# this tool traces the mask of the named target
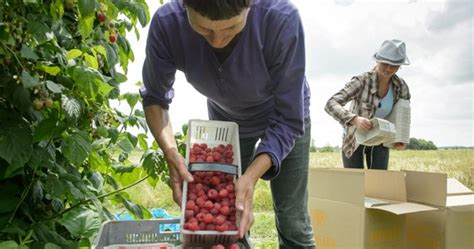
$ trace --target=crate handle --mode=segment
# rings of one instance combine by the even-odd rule
[[[230,174],[237,175],[238,173],[238,166],[236,165],[231,164],[227,164],[212,162],[192,162],[194,163],[190,163],[188,167],[189,171],[218,171]]]

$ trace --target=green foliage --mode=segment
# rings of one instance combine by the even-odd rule
[[[438,149],[436,145],[431,141],[429,141],[422,139],[410,138],[410,142],[408,146],[408,149],[417,150],[436,150]]]
[[[332,152],[336,151],[336,148],[335,148],[328,144],[329,145],[326,145],[318,149],[315,150],[318,152]]]
[[[112,217],[106,205],[123,205],[138,218],[150,217],[149,212],[140,205],[132,203],[122,191],[145,180],[153,185],[160,180],[165,180],[168,174],[163,157],[156,144],[147,145],[147,129],[143,111],[135,109],[140,98],[138,94],[128,93],[120,95],[119,85],[127,80],[126,75],[129,61],[134,60],[134,54],[125,35],[133,30],[138,37],[137,25],[145,26],[150,20],[148,7],[144,0],[3,0],[0,9],[0,116],[0,248],[68,248],[89,247],[94,236],[103,221]],[[109,100],[125,101],[130,107],[130,113],[124,113],[112,107]],[[128,160],[129,153],[138,149],[146,151],[138,162]],[[130,128],[138,130],[138,134],[129,133]]]

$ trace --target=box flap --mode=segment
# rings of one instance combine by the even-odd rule
[[[420,172],[418,171],[404,171],[406,174],[407,198],[409,202],[417,202],[429,204],[439,206],[446,206],[447,186],[447,175],[444,173]]]
[[[392,204],[382,205],[370,207],[370,209],[377,209],[386,211],[397,215],[427,211],[437,210],[437,208],[425,205],[414,203],[404,202],[400,202],[402,203],[396,203]]]
[[[465,194],[467,195],[462,195],[448,196],[447,199],[446,206],[449,207],[472,206],[471,207],[473,210],[474,212],[474,194]]]
[[[390,200],[381,199],[369,197],[365,197],[364,200],[364,207],[368,208],[377,206],[390,204],[397,203],[396,201]]]
[[[448,178],[447,181],[447,192],[448,196],[451,195],[456,195],[469,194],[473,193],[471,190],[456,179],[454,178]]]
[[[356,205],[362,207],[364,203],[364,170],[358,170],[332,169],[312,168],[309,173],[309,196],[312,197],[336,201],[355,204]]]
[[[404,173],[399,171],[377,170],[366,170],[366,174],[365,185],[366,196],[374,198],[392,200],[400,202],[406,202],[407,198],[406,191],[405,177]]]

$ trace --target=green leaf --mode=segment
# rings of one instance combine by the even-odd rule
[[[56,93],[62,93],[62,90],[65,88],[61,85],[57,84],[54,82],[50,80],[47,80],[46,82],[46,86],[51,92]]]
[[[140,99],[141,98],[139,94],[129,93],[124,93],[121,98],[125,98],[131,109],[133,109]]]
[[[47,140],[58,137],[62,134],[61,133],[67,128],[60,121],[53,117],[48,119],[42,120],[34,130],[33,137],[33,142],[38,142],[43,140]]]
[[[91,175],[89,177],[90,182],[91,182],[95,189],[100,190],[98,191],[102,190],[104,182],[104,178],[102,176],[99,172],[91,172]]]
[[[60,74],[61,70],[60,67],[56,66],[49,66],[42,64],[37,64],[37,68],[53,76],[56,76],[59,72]]]
[[[85,198],[83,193],[72,183],[71,182],[67,182],[68,188],[69,186],[69,191],[75,199],[79,201],[79,200],[83,200]]]
[[[20,85],[15,85],[15,89],[13,91],[13,103],[17,108],[23,112],[28,112],[31,108],[32,103],[31,102],[30,95],[30,91]]]
[[[129,140],[132,144],[133,148],[135,148],[136,147],[138,142],[138,138],[134,135],[128,132],[126,132],[127,136]]]
[[[106,162],[96,151],[92,151],[89,156],[89,165],[91,169],[91,170],[95,170],[100,172],[105,173],[108,171],[108,167]]]
[[[89,37],[93,29],[94,19],[96,18],[93,16],[89,16],[91,17],[84,17],[80,19],[79,24],[79,29],[82,36],[83,41],[84,40]]]
[[[28,31],[30,32],[34,39],[36,39],[39,44],[42,44],[53,39],[54,38],[54,34],[50,28],[44,23],[34,20],[32,20],[28,22]]]
[[[31,88],[37,85],[39,81],[38,78],[31,76],[28,72],[24,70],[22,73],[21,80],[25,88]]]
[[[14,241],[10,240],[11,241],[6,241],[0,242],[0,248],[5,249],[16,249],[18,248],[18,244]]]
[[[91,67],[97,70],[99,67],[99,65],[96,57],[88,54],[86,54],[88,53],[84,54],[84,58],[87,66]]]
[[[47,193],[51,195],[52,197],[61,198],[62,196],[65,192],[65,187],[62,181],[59,180],[58,176],[50,174],[51,175],[48,175],[46,179],[47,179],[44,183],[44,188],[46,192]]]
[[[21,50],[21,57],[26,59],[37,60],[39,58],[33,50],[29,47],[24,44],[23,43]]]
[[[120,11],[117,7],[116,5],[120,5],[120,2],[122,1],[104,1],[106,12],[106,14],[109,20],[112,20],[117,19],[118,15],[120,14],[119,11]]]
[[[132,143],[130,141],[126,134],[120,134],[117,142],[117,146],[121,149],[121,151],[128,154],[129,153],[133,151],[134,147]]]
[[[127,73],[128,69],[128,67],[129,59],[128,54],[123,47],[120,47],[119,52],[119,59],[120,57],[121,66],[124,72]]]
[[[98,136],[104,137],[108,137],[108,132],[107,128],[103,126],[99,126],[98,128],[97,126],[97,133],[100,135]]]
[[[61,145],[61,148],[63,152],[65,157],[72,163],[76,165],[80,165],[88,158],[90,151],[91,147],[91,143],[87,133],[83,131],[79,131],[74,133],[68,137],[66,137]]]
[[[67,61],[68,60],[74,59],[82,55],[82,51],[78,49],[73,49],[69,51],[68,50],[66,57]]]
[[[123,203],[127,210],[137,219],[142,219],[144,218],[144,214],[142,209],[138,205],[126,200],[123,200]]]
[[[85,93],[88,98],[92,100],[96,100],[98,95],[106,97],[113,88],[113,87],[104,82],[102,77],[101,77],[99,72],[93,69],[85,67],[76,67],[73,74],[73,78],[78,88],[84,93]]]
[[[27,123],[23,122],[18,123],[16,122],[8,122],[0,124],[0,149],[0,157],[6,160],[10,165],[7,169],[5,173],[5,178],[11,176],[15,171],[23,166],[30,158],[32,154],[32,140],[31,131]]]
[[[98,213],[87,207],[82,206],[77,208],[73,209],[65,214],[61,220],[58,222],[63,225],[72,235],[79,237],[83,237],[88,238],[93,236],[99,229],[101,225],[101,221],[99,217]]]
[[[146,151],[148,148],[147,136],[144,134],[138,134],[138,143],[140,147],[143,151]]]
[[[60,249],[62,248],[56,245],[57,244],[50,243],[46,243],[44,247],[44,249]]]
[[[107,53],[105,48],[103,46],[99,45],[95,46],[92,49],[98,53],[102,55],[106,58],[107,57]]]
[[[122,83],[127,81],[127,76],[118,72],[117,72],[114,79],[116,83]]]
[[[61,248],[73,248],[70,241],[67,240],[59,234],[52,228],[48,226],[41,222],[39,223],[35,223],[33,226],[35,237],[36,237],[38,241],[48,241],[49,243],[53,243],[57,245],[60,245]]]
[[[62,17],[64,13],[64,8],[63,1],[61,0],[53,0],[51,4],[50,5],[50,13],[52,17],[56,20],[60,20]]]
[[[118,61],[117,52],[113,45],[107,43],[103,43],[104,47],[106,48],[107,54],[107,66],[110,68],[114,67],[115,65]],[[115,46],[116,48],[116,44],[114,44]]]
[[[80,115],[81,115],[82,109],[81,105],[79,101],[72,97],[69,97],[65,95],[62,95],[61,99],[62,103],[62,107],[64,110],[69,120],[70,119],[75,120],[79,119]]]
[[[111,142],[114,143],[117,141],[119,133],[117,129],[112,127],[108,129],[108,137],[111,138]]]
[[[96,1],[94,0],[78,0],[78,5],[79,11],[82,17],[91,17],[95,18],[95,11]]]
[[[137,16],[142,27],[145,27],[147,24],[149,20],[149,17],[148,8],[145,8],[145,6],[135,2],[135,3],[130,4],[130,11],[134,13]]]

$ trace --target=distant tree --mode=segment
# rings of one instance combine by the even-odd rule
[[[417,150],[436,150],[438,149],[436,145],[431,141],[427,140],[414,138],[410,138],[410,144],[408,145],[408,149]]]
[[[328,144],[326,145],[325,146],[318,149],[317,151],[320,152],[334,152],[335,150],[335,148]]]

